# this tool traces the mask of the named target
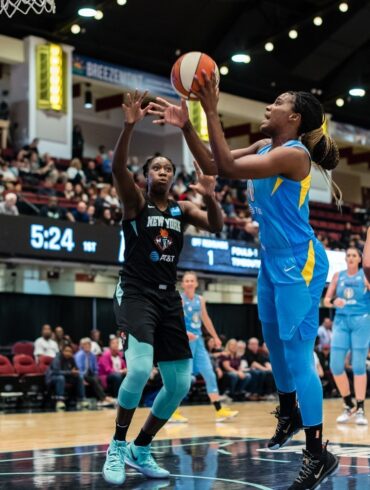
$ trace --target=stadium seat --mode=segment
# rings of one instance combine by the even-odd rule
[[[17,403],[18,399],[23,396],[23,391],[21,389],[19,381],[19,375],[15,373],[15,370],[9,359],[7,357],[0,355],[0,407],[4,407],[6,403],[7,408]]]
[[[45,373],[52,362],[53,361],[53,357],[41,355],[39,358],[38,367],[41,373],[44,374],[46,374]]]
[[[34,347],[34,346],[33,342],[27,341],[21,341],[15,343],[12,348],[12,352],[14,356],[21,354],[24,354],[33,357]]]
[[[41,406],[43,400],[45,389],[45,376],[42,374],[33,357],[23,354],[14,356],[13,363],[16,373],[21,374],[20,382],[26,403],[30,406]]]

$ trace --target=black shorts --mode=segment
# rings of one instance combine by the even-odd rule
[[[125,350],[128,346],[128,335],[132,335],[137,341],[148,343],[154,347],[154,362],[181,360],[192,358],[188,337],[186,331],[181,297],[178,291],[174,290],[167,291],[137,284],[126,284],[122,282],[117,286],[114,298],[114,310],[117,326],[126,334],[127,338],[125,345]]]

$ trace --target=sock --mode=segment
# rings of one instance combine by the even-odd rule
[[[145,432],[141,429],[140,433],[139,434],[135,440],[134,443],[136,446],[146,446],[150,444],[151,443],[154,436],[155,435],[151,435]]]
[[[295,391],[290,393],[284,393],[279,391],[278,393],[279,397],[280,409],[280,416],[283,417],[290,417],[292,414],[296,405],[296,393]]]
[[[356,400],[356,404],[357,406],[356,408],[357,410],[362,409],[364,412],[364,400]]]
[[[306,448],[309,452],[315,456],[320,456],[323,450],[322,443],[322,429],[323,427],[321,423],[317,425],[305,428],[306,440]]]
[[[352,398],[350,394],[348,395],[343,397],[343,398],[345,405],[351,409],[355,406],[352,400]]]
[[[114,439],[118,441],[126,441],[126,437],[129,425],[121,426],[117,423],[116,424],[116,428],[114,436]]]
[[[222,408],[221,406],[221,402],[219,401],[215,401],[214,403],[213,401],[214,408],[215,406],[216,411],[218,411]]]

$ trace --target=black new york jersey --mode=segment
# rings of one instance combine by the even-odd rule
[[[183,245],[183,234],[185,225],[183,212],[176,201],[168,201],[168,208],[163,212],[147,199],[144,207],[136,218],[131,220],[124,220],[122,225],[125,241],[124,263],[121,271],[121,275],[124,282],[130,282],[130,279],[139,282],[156,285],[160,284],[169,285],[175,285],[177,276],[177,265]]]

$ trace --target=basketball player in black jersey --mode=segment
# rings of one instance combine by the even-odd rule
[[[124,264],[115,293],[114,308],[117,323],[127,337],[125,354],[128,372],[119,390],[116,430],[107,452],[103,475],[107,482],[121,484],[125,481],[125,463],[149,477],[154,478],[165,478],[169,476],[169,472],[159,467],[150,453],[150,444],[155,435],[171,416],[189,390],[191,377],[191,353],[185,326],[180,294],[175,290],[178,259],[183,245],[184,229],[188,223],[215,233],[220,231],[224,225],[221,210],[214,197],[215,180],[214,176],[205,176],[196,165],[198,181],[192,188],[203,196],[207,211],[202,211],[191,202],[185,201],[179,203],[169,200],[169,194],[173,181],[175,168],[170,159],[160,156],[149,158],[143,169],[147,182],[147,195],[135,184],[133,176],[127,167],[130,141],[135,124],[144,118],[150,107],[141,108],[145,96],[136,92],[132,97],[129,93],[123,108],[125,116],[125,127],[118,140],[114,153],[112,167],[114,184],[118,192],[123,208],[123,229],[125,241]],[[126,444],[126,434],[132,418],[152,369],[153,361],[158,363],[164,385],[156,397],[150,414],[137,438],[130,444]]]

